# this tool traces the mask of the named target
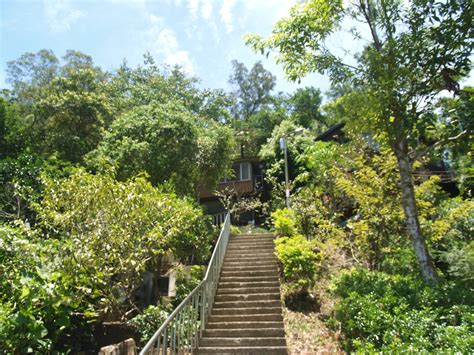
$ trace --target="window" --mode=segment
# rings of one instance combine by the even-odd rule
[[[219,183],[225,183],[235,181],[247,181],[251,180],[251,164],[248,162],[244,162],[240,163],[236,163],[233,165],[234,175],[231,177],[226,176],[220,179]]]
[[[240,163],[240,181],[247,181],[251,179],[250,170],[250,163],[246,162],[244,163]]]
[[[169,294],[169,281],[170,281],[169,277],[160,277],[158,280],[158,287],[160,295],[164,296],[168,296]]]

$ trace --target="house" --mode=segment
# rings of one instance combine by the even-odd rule
[[[226,210],[221,200],[223,198],[232,199],[234,202],[241,198],[254,196],[264,191],[263,164],[257,157],[241,157],[233,160],[233,172],[232,176],[224,177],[218,184],[215,189],[205,188],[200,188],[198,192],[200,202],[204,207],[207,213],[213,216],[213,221],[216,225],[222,223],[225,217]],[[255,211],[247,211],[240,214],[238,223],[243,224],[255,222]]]
[[[332,126],[327,130],[318,136],[313,139],[316,141],[321,141],[326,142],[333,141],[339,143],[346,143],[348,140],[343,129],[345,125],[346,124],[341,122],[336,124]]]

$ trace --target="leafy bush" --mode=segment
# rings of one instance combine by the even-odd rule
[[[189,274],[186,274],[183,268],[179,268],[177,271],[176,280],[176,295],[173,301],[174,307],[178,306],[187,296],[202,280],[204,275],[203,274],[204,270],[203,266],[195,265],[191,267]]]
[[[33,205],[38,223],[29,228],[17,221],[18,227],[0,226],[0,353],[24,353],[28,352],[47,353],[54,351],[82,351],[81,344],[88,345],[92,332],[91,323],[106,317],[110,320],[127,320],[129,311],[137,308],[137,292],[142,283],[143,274],[147,271],[157,272],[163,256],[172,254],[177,260],[206,260],[210,251],[210,239],[213,235],[210,223],[190,200],[183,199],[154,187],[143,176],[124,182],[118,182],[111,177],[91,174],[78,170],[66,179],[47,178],[42,182],[44,188],[40,202]]]
[[[380,272],[371,272],[363,270],[354,270],[340,274],[334,281],[332,290],[335,295],[340,297],[336,305],[335,318],[339,323],[345,338],[346,351],[369,352],[380,351],[389,353],[402,351],[423,352],[454,352],[467,353],[474,345],[473,329],[474,325],[472,317],[474,307],[471,290],[467,290],[464,285],[446,282],[434,288],[428,287],[420,280],[408,276],[390,275]]]
[[[299,234],[292,237],[283,237],[276,239],[276,254],[278,259],[282,264],[285,281],[287,281],[291,289],[306,291],[309,286],[313,283],[316,271],[322,260],[322,254],[314,252],[312,244]]]
[[[297,228],[296,223],[295,216],[293,211],[285,208],[286,209],[279,209],[271,214],[273,225],[276,233],[280,236],[294,236],[297,232]]]
[[[74,345],[75,350],[81,350],[81,344],[87,343],[87,338],[92,333],[88,323],[95,315],[90,304],[86,301],[94,299],[87,291],[73,284],[69,276],[61,271],[60,245],[57,241],[38,238],[33,234],[27,234],[20,228],[14,228],[4,225],[0,225],[0,309],[0,352],[13,353],[39,352],[47,353],[54,349],[64,351]],[[77,329],[81,329],[81,339],[78,338]]]
[[[168,317],[172,310],[169,306],[162,305],[158,306],[150,305],[141,313],[133,318],[127,322],[136,328],[140,336],[140,340],[144,345],[150,339]]]

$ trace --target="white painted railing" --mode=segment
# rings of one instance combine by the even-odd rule
[[[230,214],[227,213],[204,278],[200,283],[181,303],[170,315],[148,342],[140,353],[140,355],[156,354],[192,354],[198,345],[199,339],[204,329],[212,309],[220,272],[223,262],[230,234]]]

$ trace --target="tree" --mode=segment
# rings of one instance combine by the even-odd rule
[[[292,119],[298,126],[306,128],[321,129],[324,125],[324,117],[320,110],[322,99],[320,90],[313,87],[298,88],[291,96],[289,100],[292,107]]]
[[[229,118],[228,106],[230,106],[230,98],[221,90],[201,89],[197,88],[198,79],[189,76],[178,66],[158,66],[151,55],[147,54],[144,57],[144,63],[134,68],[130,67],[124,62],[111,77],[106,89],[116,116],[139,106],[147,105],[153,102],[177,102],[192,112],[219,122],[226,122]]]
[[[263,54],[269,49],[279,50],[278,62],[283,63],[287,76],[296,81],[310,72],[328,73],[334,83],[351,81],[356,90],[362,92],[365,98],[359,105],[371,105],[372,115],[363,118],[379,140],[384,140],[391,148],[397,158],[402,196],[402,202],[409,234],[425,281],[431,283],[437,283],[437,275],[420,228],[412,178],[412,164],[429,148],[421,139],[435,123],[433,108],[438,93],[446,89],[459,94],[458,79],[470,71],[470,58],[473,48],[474,28],[472,21],[474,14],[472,1],[464,0],[433,1],[429,0],[402,2],[391,0],[358,0],[344,8],[341,0],[312,0],[295,6],[291,11],[289,17],[281,20],[275,26],[272,35],[266,39],[253,35],[247,36],[247,43]],[[340,28],[342,21],[346,16],[363,23],[370,34],[369,44],[360,53],[352,53],[355,64],[347,64],[327,48],[333,32]],[[360,33],[353,29],[356,41],[361,38]]]
[[[8,80],[13,84],[13,96],[19,107],[18,121],[30,138],[30,144],[36,150],[46,155],[57,155],[62,159],[75,163],[81,162],[84,155],[96,147],[111,119],[111,115],[108,97],[104,94],[104,88],[106,76],[100,69],[94,66],[91,57],[78,51],[68,50],[60,62],[52,51],[42,50],[37,53],[25,53],[18,60],[7,63]]]
[[[31,106],[38,97],[40,91],[48,85],[53,79],[57,77],[59,70],[59,60],[52,51],[43,49],[36,53],[26,53],[16,60],[7,63],[7,82],[11,83],[17,100],[27,105]]]
[[[229,83],[235,87],[234,95],[235,99],[234,116],[242,120],[246,120],[252,115],[259,111],[265,105],[272,101],[272,97],[270,93],[274,88],[275,86],[276,77],[270,72],[266,70],[260,62],[255,63],[250,72],[243,63],[233,60],[232,62],[233,72],[229,79]]]
[[[134,176],[141,172],[146,172],[150,177],[150,181],[155,185],[167,182],[172,182],[179,193],[192,194],[196,191],[197,185],[204,182],[211,185],[217,182],[226,166],[230,163],[230,157],[232,149],[232,139],[228,128],[211,120],[207,120],[190,112],[176,102],[162,103],[154,102],[148,105],[139,106],[125,113],[115,120],[97,149],[89,154],[88,159],[89,165],[98,168],[111,165],[115,168],[118,179],[123,180]]]

